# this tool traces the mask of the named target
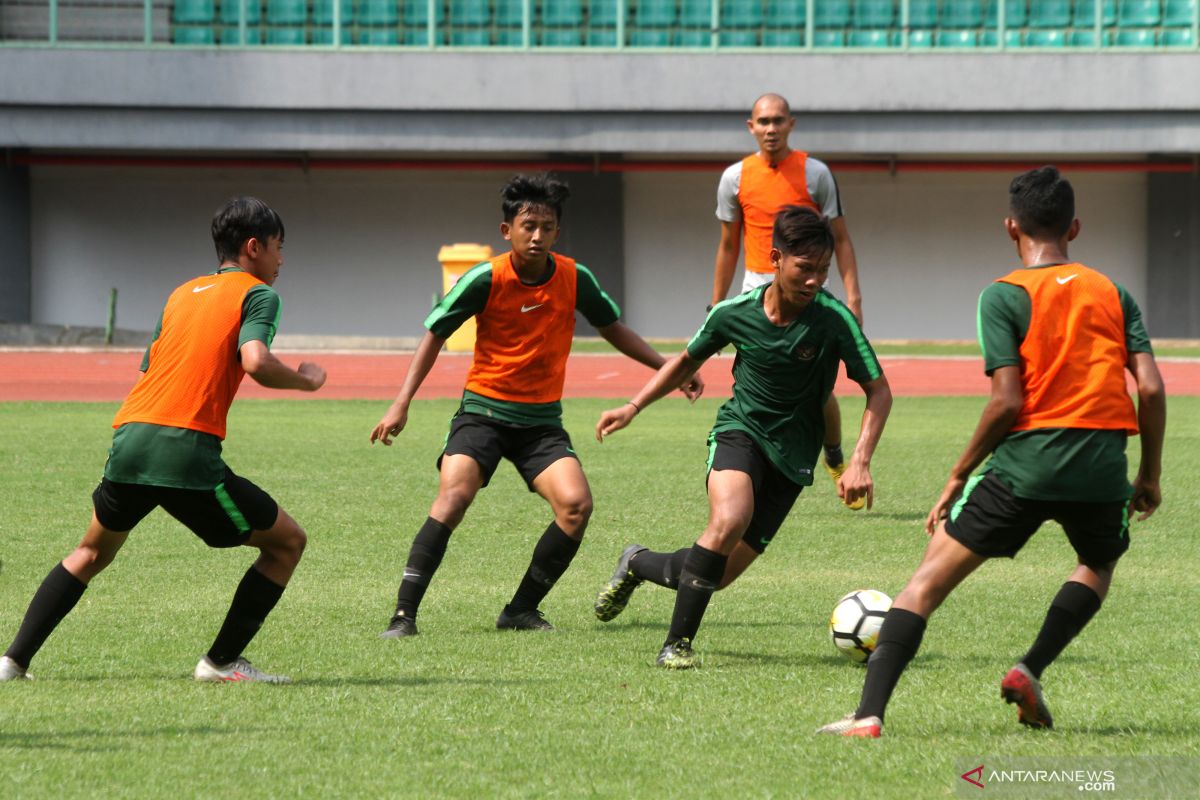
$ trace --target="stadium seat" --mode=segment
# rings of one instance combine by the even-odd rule
[[[525,43],[524,36],[524,31],[522,27],[505,27],[496,29],[493,38],[493,45],[499,47],[524,47]],[[531,32],[531,44],[533,40],[532,31]]]
[[[980,27],[983,19],[983,12],[980,0],[943,0],[940,21],[941,27],[949,29],[963,29]],[[952,30],[951,33],[958,33],[958,30]]]
[[[219,18],[224,25],[238,25],[240,21],[241,5],[240,0],[222,0]],[[246,21],[248,25],[257,25],[261,20],[262,12],[260,0],[246,0],[245,5]]]
[[[851,14],[851,8],[849,0],[813,0],[815,24],[816,28],[843,28],[849,25]],[[821,46],[844,46],[844,42],[837,45],[818,45]]]
[[[940,48],[973,48],[978,46],[978,35],[976,30],[938,30],[935,41],[936,46]]]
[[[1039,29],[1031,30],[1025,37],[1025,47],[1050,48],[1063,48],[1067,46],[1067,33],[1062,30]]]
[[[721,47],[747,48],[756,47],[760,44],[757,31],[743,30],[734,30],[732,31],[721,31],[719,38],[719,42]]]
[[[281,28],[268,28],[266,35],[266,44],[276,46],[302,46],[307,44],[307,31],[302,27],[283,27]]]
[[[712,46],[713,36],[711,30],[705,29],[704,30],[693,28],[678,31],[674,41],[674,46],[687,48],[709,48]]]
[[[1162,17],[1159,0],[1121,0],[1119,4],[1118,17],[1118,26],[1124,28],[1149,27],[1158,26]]]
[[[679,11],[679,24],[688,31],[707,30],[711,29],[713,5],[713,0],[681,0]]]
[[[617,21],[618,9],[618,0],[590,0],[588,20],[591,28],[604,27],[614,27]],[[612,37],[612,45],[593,45],[589,42],[590,46],[615,46],[615,32]]]
[[[313,29],[311,41],[313,45],[323,45],[328,46],[334,43],[333,27],[317,27]],[[342,27],[340,34],[340,41],[342,45],[348,45],[352,44],[352,36],[349,27]],[[392,44],[397,44],[396,36],[396,32],[392,29],[393,39]]]
[[[671,43],[671,31],[666,28],[654,29],[640,28],[632,31],[628,34],[628,46],[633,47],[669,47]]]
[[[1020,29],[1010,29],[1006,28],[1004,40],[1006,48],[1016,48],[1022,46],[1022,33]],[[985,29],[982,33],[979,39],[979,45],[985,47],[996,47],[999,41],[998,32],[996,29]]]
[[[245,31],[245,37],[244,44],[240,37],[240,30],[238,26],[222,28],[218,37],[219,44],[223,46],[257,46],[262,44],[263,38],[262,31],[256,28],[252,28],[248,27]]]
[[[1088,29],[1077,29],[1071,31],[1068,37],[1068,46],[1074,48],[1089,48],[1097,46],[1095,34],[1094,30]],[[1111,44],[1112,40],[1111,31],[1105,31],[1103,41],[1105,45]]]
[[[541,16],[542,24],[549,26],[568,27],[576,27],[582,25],[583,19],[583,5],[581,0],[543,0]]]
[[[720,25],[722,29],[737,28],[735,29],[758,28],[763,24],[764,16],[763,4],[761,0],[721,0],[720,7]]]
[[[403,30],[400,36],[401,43],[407,46],[422,47],[430,47],[430,37],[428,27],[414,27]],[[433,40],[436,45],[445,45],[445,33],[439,30],[434,32]]]
[[[582,34],[578,28],[545,28],[539,34],[538,41],[541,46],[550,47],[578,47],[582,45]]]
[[[632,0],[631,7],[634,14],[633,21],[638,27],[647,28],[668,28],[677,22],[678,13],[675,0]]]
[[[492,45],[490,30],[483,28],[464,28],[450,31],[449,45],[459,47],[486,47]]]
[[[1169,28],[1163,30],[1160,40],[1160,44],[1166,47],[1194,47],[1196,42],[1192,28]]]
[[[855,0],[853,8],[853,27],[861,29],[876,29],[890,27],[894,24],[896,16],[896,7],[892,0]]]
[[[494,20],[496,25],[502,28],[522,28],[524,23],[523,17],[524,13],[524,0],[495,0],[494,7]],[[532,17],[534,12],[535,0],[530,0],[530,12]]]
[[[1157,31],[1153,29],[1140,28],[1118,29],[1113,45],[1119,47],[1154,48],[1157,44]]]
[[[909,0],[909,27],[913,29],[924,29],[933,28],[938,25],[938,0]]]
[[[314,0],[312,13],[315,25],[332,26],[333,22],[333,15],[335,7],[339,10],[341,24],[344,28],[350,26],[354,20],[353,0],[341,0],[335,5],[334,0]],[[314,33],[314,44],[317,38]],[[224,0],[229,3],[232,0]]]
[[[1074,11],[1072,21],[1072,25],[1077,28],[1094,28],[1096,6],[1097,2],[1102,2],[1102,15],[1101,22],[1104,27],[1109,27],[1116,24],[1116,0],[1075,0]],[[1076,46],[1086,46],[1084,45],[1072,45]]]
[[[1194,23],[1197,4],[1196,0],[1165,0],[1163,14],[1163,25],[1169,27],[1189,27]]]
[[[933,32],[926,29],[911,30],[908,35],[908,46],[912,49],[921,49],[933,47]]]
[[[1028,11],[1025,0],[1004,0],[1005,18],[1005,28],[1021,28],[1026,26],[1028,18]],[[1000,4],[997,0],[985,0],[984,20],[988,27],[998,27],[998,12]]]
[[[609,29],[597,29],[588,31],[586,39],[586,46],[591,47],[616,47],[617,43],[615,30]]]
[[[806,21],[807,4],[806,0],[766,0],[765,23],[768,28],[781,29],[792,29],[805,27]]]
[[[306,0],[267,0],[266,19],[270,25],[302,25],[307,22],[308,14]],[[272,43],[270,37],[268,35],[268,43]]]
[[[405,26],[424,28],[428,25],[429,15],[429,4],[427,0],[403,0],[403,17]],[[363,24],[394,24],[394,20],[386,21],[387,13],[379,14],[385,20],[377,23],[369,21],[361,15],[368,8],[368,4],[364,2],[359,7],[359,15],[358,23]],[[445,21],[445,7],[442,0],[436,0],[435,5],[436,22],[439,26]],[[382,0],[381,4],[390,5],[390,0]]]
[[[840,48],[845,46],[846,42],[846,36],[844,31],[840,30],[818,30],[814,32],[813,47],[822,48]]]
[[[369,26],[394,26],[399,22],[400,14],[397,0],[358,0],[356,20],[360,25]],[[421,8],[419,12],[421,21],[411,20],[409,24],[423,24],[427,18],[427,4],[420,0]],[[408,9],[406,3],[406,14]]]
[[[1071,10],[1069,0],[1031,0],[1028,24],[1030,28],[1048,28],[1061,29],[1069,26],[1071,19]]]
[[[212,23],[214,16],[214,5],[213,0],[176,0],[172,14],[172,20],[176,23]],[[190,43],[204,43],[202,42],[186,42]]]
[[[213,28],[209,27],[178,27],[173,30],[172,41],[177,44],[194,45],[212,45],[216,42]]]
[[[399,32],[394,28],[364,29],[358,33],[357,40],[358,45],[379,47],[396,46],[401,42]],[[332,39],[332,31],[327,31],[325,42],[318,42],[317,36],[318,31],[313,32],[313,44],[322,43],[328,44]],[[343,30],[342,35],[346,36],[348,31]]]
[[[491,21],[491,11],[487,0],[450,0],[448,21],[454,26],[472,26],[479,27],[488,25]],[[476,37],[472,33],[466,37],[474,42]]]
[[[767,30],[763,32],[762,42],[762,46],[773,48],[798,47],[803,47],[805,32],[802,30]]]
[[[878,49],[888,48],[894,46],[895,38],[890,30],[886,29],[867,30],[863,29],[851,30],[848,39],[848,46],[857,48]]]

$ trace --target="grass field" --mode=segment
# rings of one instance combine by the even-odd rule
[[[234,405],[225,456],[230,466],[265,486],[308,529],[310,546],[289,590],[246,655],[264,667],[293,675],[294,686],[196,685],[189,673],[213,636],[251,552],[212,552],[160,511],[138,528],[113,567],[95,582],[31,666],[36,682],[0,684],[0,772],[6,797],[622,797],[932,797],[954,795],[959,773],[984,757],[1112,758],[1139,755],[1196,757],[1200,749],[1194,610],[1200,605],[1200,505],[1189,483],[1200,470],[1200,399],[1172,398],[1163,509],[1137,527],[1106,607],[1044,677],[1057,731],[1024,731],[998,696],[998,679],[1031,642],[1049,601],[1074,562],[1065,538],[1051,525],[1015,561],[986,564],[933,618],[923,646],[889,709],[886,737],[876,742],[813,737],[812,730],[854,708],[864,672],[833,652],[824,625],[838,596],[868,585],[895,595],[919,559],[925,542],[920,523],[977,417],[983,399],[900,399],[876,458],[877,509],[856,515],[839,507],[827,477],[804,494],[770,550],[739,583],[715,596],[697,642],[704,668],[677,675],[652,667],[669,618],[674,595],[649,584],[638,590],[625,614],[608,625],[595,621],[590,605],[625,542],[672,549],[691,543],[705,521],[704,439],[718,402],[664,401],[601,447],[589,437],[604,401],[567,401],[567,422],[592,483],[597,508],[582,552],[542,608],[559,630],[552,634],[497,633],[493,620],[523,572],[549,512],[506,465],[467,515],[427,596],[416,640],[381,642],[408,546],[437,488],[433,466],[454,402],[420,401],[395,448],[366,445],[384,403],[243,401]],[[89,515],[89,494],[100,475],[114,406],[105,404],[0,404],[0,560],[0,644],[7,644],[41,578],[76,542]],[[859,414],[859,398],[842,398],[848,422]]]

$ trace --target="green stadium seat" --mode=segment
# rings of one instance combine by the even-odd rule
[[[481,27],[491,23],[491,11],[488,0],[450,0],[448,21],[455,26],[470,26]],[[474,40],[473,35],[466,38]]]
[[[938,23],[938,0],[910,0],[909,7],[909,28],[914,29],[925,29],[937,27]],[[932,37],[929,38],[930,44],[924,46],[931,46]],[[902,25],[902,19],[897,23]]]
[[[884,49],[894,46],[896,39],[891,30],[885,29],[868,30],[864,29],[851,30],[848,39],[848,46],[857,48],[876,49]]]
[[[417,27],[413,28],[407,28],[402,31],[400,37],[401,43],[406,46],[421,47],[429,47],[429,32],[427,27]],[[445,45],[445,36],[444,32],[439,30],[434,32],[433,40],[436,45]]]
[[[766,0],[765,24],[768,28],[783,29],[804,28],[806,24],[807,0]]]
[[[736,28],[734,29],[757,28],[763,24],[764,16],[763,4],[761,0],[721,0],[720,9],[720,24],[722,29]]]
[[[1063,30],[1037,29],[1029,32],[1025,38],[1025,47],[1050,48],[1064,48],[1068,45],[1067,33]]]
[[[240,0],[222,0],[219,18],[224,25],[238,25],[240,21],[241,5]],[[245,5],[246,21],[248,25],[257,25],[261,20],[262,15],[261,0],[246,0]]]
[[[1031,0],[1028,24],[1032,28],[1046,28],[1061,29],[1069,26],[1071,21],[1071,10],[1069,0]]]
[[[541,21],[543,25],[561,27],[577,27],[582,25],[583,19],[583,5],[581,0],[543,0],[541,7]]]
[[[849,25],[851,14],[851,8],[849,0],[813,0],[815,24],[816,28],[843,28]],[[844,41],[842,44],[824,46],[844,46]]]
[[[1169,27],[1188,27],[1194,24],[1197,4],[1196,0],[1165,0],[1163,12],[1163,25]]]
[[[677,32],[674,42],[674,46],[686,48],[708,48],[712,46],[713,37],[711,31],[706,29],[703,30],[695,28],[690,29],[684,29]]]
[[[911,30],[908,35],[908,46],[912,49],[918,49],[931,48],[933,45],[933,31],[925,29]]]
[[[1004,0],[1005,16],[1005,28],[1021,28],[1026,26],[1028,18],[1028,11],[1025,0]],[[998,27],[998,11],[1000,3],[996,0],[985,0],[984,18],[986,27]]]
[[[1077,28],[1093,28],[1095,21],[1095,12],[1097,0],[1075,0],[1074,11],[1072,21],[1072,25]],[[1102,15],[1101,22],[1104,27],[1110,27],[1116,24],[1117,15],[1116,10],[1116,0],[1102,0]],[[1095,46],[1093,45],[1072,45],[1076,46]]]
[[[813,43],[815,48],[840,48],[845,46],[846,42],[846,35],[844,31],[840,30],[830,30],[818,30],[814,32],[814,36]]]
[[[308,18],[308,12],[306,0],[267,0],[266,19],[269,24],[277,26],[284,25],[302,25],[306,23]],[[271,39],[268,35],[268,44]]]
[[[978,33],[974,30],[938,30],[935,40],[936,46],[940,48],[974,48],[978,46]]]
[[[393,28],[364,29],[357,34],[357,44],[365,46],[386,47],[399,45],[400,41],[399,32]],[[314,31],[313,43],[317,43],[317,32]],[[331,41],[332,32],[330,31],[328,35]],[[344,38],[348,31],[343,31]]]
[[[853,27],[860,29],[877,29],[891,27],[895,22],[897,14],[897,9],[893,0],[855,0],[853,7]]]
[[[771,48],[804,47],[804,31],[800,30],[767,30],[763,32],[762,41],[762,46]]]
[[[194,45],[211,45],[215,44],[215,36],[213,28],[209,27],[192,27],[176,27],[173,31],[172,36],[172,40],[175,44]]]
[[[545,47],[580,47],[583,41],[581,31],[577,28],[545,28],[538,35],[538,44]]]
[[[427,0],[403,0],[403,19],[406,26],[422,28],[428,25],[429,15],[429,5]],[[370,22],[361,16],[368,5],[364,3],[359,6],[360,17],[357,21],[361,24],[382,24],[386,25],[395,24],[394,21],[386,21],[387,12],[376,15],[382,17],[386,20],[378,23]],[[441,26],[445,19],[445,7],[442,0],[436,0],[434,7],[437,25]],[[385,4],[391,4],[385,0]]]
[[[628,35],[628,46],[633,47],[646,47],[650,48],[669,47],[671,43],[671,31],[667,28],[654,29],[640,28],[631,31]]]
[[[711,28],[713,0],[681,0],[679,11],[679,24],[684,28],[692,31]]]
[[[983,10],[980,0],[943,0],[940,18],[940,26],[950,29],[958,29],[975,28],[981,26],[983,18]]]
[[[722,47],[746,48],[759,47],[759,39],[757,31],[743,30],[734,30],[732,31],[721,31],[719,38],[719,42]]]
[[[491,33],[489,29],[484,28],[452,29],[449,35],[449,45],[460,47],[486,47],[491,45]]]
[[[633,0],[631,5],[634,15],[633,20],[639,28],[667,28],[675,24],[677,20],[677,8],[675,0]]]
[[[505,27],[496,29],[493,38],[493,44],[498,47],[523,47],[525,43],[524,38],[524,30],[520,27]],[[531,43],[532,41],[532,30],[531,32]]]
[[[340,21],[343,28],[350,26],[354,21],[354,7],[353,0],[340,0],[335,4],[334,0],[314,0],[312,9],[313,21],[316,25],[332,26],[334,10],[336,7],[340,14]],[[316,38],[314,34],[314,43]]]
[[[616,34],[615,30],[609,29],[595,29],[588,31],[586,39],[586,46],[591,47],[616,47],[617,43]]]
[[[400,16],[397,0],[358,0],[356,15],[356,20],[360,25],[369,26],[393,26],[398,24]],[[421,8],[422,22],[427,18],[425,8]]]
[[[307,44],[307,32],[305,28],[301,27],[283,27],[279,28],[268,28],[266,34],[266,44],[276,46],[302,46]]]
[[[1191,48],[1195,46],[1196,38],[1195,40],[1193,29],[1189,28],[1169,28],[1162,31],[1160,40],[1160,44],[1165,47],[1184,47]]]
[[[177,0],[172,11],[172,20],[176,23],[209,23],[213,21],[215,9],[213,0]],[[204,43],[202,42],[186,42],[190,43]]]
[[[1022,35],[1020,29],[1006,29],[1004,41],[1006,48],[1016,48],[1022,46]],[[987,47],[997,47],[999,40],[997,29],[985,29],[982,33],[979,40],[980,46]]]
[[[331,46],[334,42],[334,36],[332,27],[317,27],[312,30],[312,35],[311,42],[315,45]],[[340,34],[340,43],[343,45],[349,45],[353,43],[351,31],[348,26],[342,26]],[[398,43],[398,41],[393,41],[392,44]],[[395,34],[394,30],[389,32]]]
[[[496,25],[505,28],[523,28],[524,0],[495,0],[494,9],[494,20]],[[530,15],[534,15],[535,7],[534,0],[530,0]]]
[[[1116,47],[1154,48],[1157,44],[1157,31],[1153,29],[1139,28],[1121,29],[1116,32],[1116,37],[1113,43]]]
[[[1120,0],[1118,14],[1118,26],[1123,28],[1146,27],[1158,26],[1162,17],[1159,0]]]
[[[1091,29],[1077,29],[1071,31],[1068,37],[1068,46],[1074,48],[1089,48],[1097,46],[1096,41],[1095,31]],[[1105,45],[1110,44],[1112,39],[1110,31],[1105,31],[1103,41]]]
[[[245,41],[243,43],[240,37],[240,31],[239,27],[226,27],[220,30],[218,37],[219,44],[223,46],[257,46],[262,44],[263,38],[262,31],[257,28],[248,27],[245,31]]]
[[[588,19],[591,28],[605,27],[615,27],[617,21],[618,11],[617,0],[590,0]],[[589,46],[611,46],[609,45],[592,45],[589,41]],[[612,46],[616,45],[614,33]]]

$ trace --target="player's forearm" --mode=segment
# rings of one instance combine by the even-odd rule
[[[630,358],[644,365],[657,370],[665,363],[665,359],[639,335],[629,327],[619,322],[615,322],[598,330],[602,336],[619,351]]]
[[[1010,430],[1020,412],[1020,406],[1013,406],[1003,399],[992,398],[986,406],[975,431],[965,450],[951,470],[951,477],[966,479],[994,450]]]
[[[1148,480],[1157,481],[1161,476],[1162,453],[1167,412],[1165,392],[1160,381],[1157,388],[1139,386],[1138,418],[1141,446],[1141,456],[1139,468],[1139,475]]]
[[[312,391],[318,388],[311,378],[287,366],[264,347],[250,359],[243,358],[243,362],[246,366],[246,372],[259,384],[267,388],[286,390],[290,389]]]
[[[847,234],[839,237],[835,236],[835,253],[837,266],[846,294],[847,304],[855,314],[861,318],[862,310],[862,297],[860,288],[856,255],[853,244]]]
[[[643,410],[652,403],[669,394],[694,375],[702,363],[689,357],[685,351],[667,361],[630,401],[640,410]]]
[[[863,386],[866,397],[866,404],[862,418],[859,438],[851,459],[864,467],[869,465],[882,434],[891,410],[893,399],[886,377],[882,377]]]
[[[418,345],[393,406],[399,408],[407,408],[437,359],[441,349],[445,342],[444,338],[436,336],[428,330]]]
[[[730,289],[736,269],[738,254],[737,249],[722,245],[718,248],[714,266],[714,274],[713,291],[711,303],[715,305],[726,298]]]

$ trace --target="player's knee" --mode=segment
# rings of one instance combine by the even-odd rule
[[[66,560],[72,573],[85,581],[103,570],[113,562],[117,551],[109,551],[86,544],[80,544]]]
[[[583,495],[569,500],[561,505],[557,513],[558,517],[573,529],[577,529],[586,525],[590,519],[593,509],[593,502],[590,495]]]
[[[434,504],[441,508],[446,517],[461,517],[473,501],[475,494],[475,490],[462,486],[450,486],[442,488]]]

